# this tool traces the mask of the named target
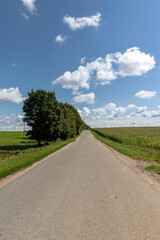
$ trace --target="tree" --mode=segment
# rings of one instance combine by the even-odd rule
[[[30,135],[32,139],[38,140],[38,145],[40,145],[42,141],[53,141],[59,139],[65,140],[73,137],[81,133],[82,129],[86,129],[86,125],[81,118],[78,112],[72,105],[65,103],[59,103],[56,99],[55,92],[49,92],[42,90],[38,90],[36,91],[32,90],[31,93],[28,93],[28,98],[24,102],[23,110],[25,114],[24,117],[24,122],[26,122],[28,126],[32,129],[28,131],[28,135]]]
[[[59,126],[59,137],[64,140],[68,139],[80,134],[82,130],[86,129],[86,125],[81,118],[77,110],[71,105],[67,103],[63,104],[64,103],[60,103],[61,109],[60,113]]]
[[[32,129],[27,132],[31,135],[31,138],[37,140],[39,146],[41,143],[41,141],[49,141],[56,140],[58,137],[58,122],[59,118],[58,113],[58,103],[54,92],[47,92],[43,90],[38,90],[36,91],[32,90],[31,93],[28,93],[28,97],[24,102],[23,110],[25,114],[24,116],[24,120],[30,128]]]

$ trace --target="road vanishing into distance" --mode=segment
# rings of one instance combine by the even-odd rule
[[[144,240],[160,239],[160,192],[154,188],[142,177],[137,174],[114,156],[104,145],[94,139],[93,135],[88,131],[84,131],[76,141],[54,154],[48,159],[12,182],[0,190],[0,240],[113,240],[111,239],[120,240]]]

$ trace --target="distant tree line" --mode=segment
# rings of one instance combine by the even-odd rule
[[[65,140],[73,137],[81,133],[81,131],[88,128],[88,127],[81,118],[77,110],[71,105],[67,103],[62,103],[57,101],[55,94],[55,92],[48,92],[44,90],[40,90],[35,91],[33,90],[28,94],[28,98],[24,102],[23,108],[24,114],[24,120],[31,129],[26,133],[38,142],[38,145],[40,145],[42,141],[45,142],[56,141],[54,140],[60,139]]]

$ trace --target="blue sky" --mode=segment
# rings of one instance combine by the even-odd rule
[[[23,100],[27,97],[27,93],[34,89],[43,89],[51,91],[55,91],[58,101],[67,102],[73,104],[78,110],[85,122],[93,127],[140,126],[160,126],[160,106],[160,51],[159,47],[160,39],[160,13],[159,15],[160,3],[158,0],[139,0],[130,1],[126,0],[83,0],[79,1],[71,0],[61,1],[63,0],[13,0],[15,1],[4,0],[0,1],[0,27],[1,31],[0,48],[0,130],[21,130],[23,125],[22,121],[23,111],[22,113]]]

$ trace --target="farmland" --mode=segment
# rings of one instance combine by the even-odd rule
[[[96,128],[93,133],[95,136],[97,138],[106,144],[112,147],[122,153],[127,155],[132,158],[149,162],[159,165],[160,161],[160,127],[134,127],[130,128],[125,127],[127,128]],[[156,172],[160,171],[160,170],[159,166],[156,166],[156,168],[153,164],[151,167],[148,167],[148,170],[154,171]]]
[[[70,142],[74,141],[77,137],[64,141],[57,140],[56,142],[51,142],[49,145],[45,146],[37,146],[37,145],[36,141],[32,140],[22,132],[0,132],[0,179],[21,169],[31,165],[35,162],[38,161],[43,158],[61,148],[66,145]]]

